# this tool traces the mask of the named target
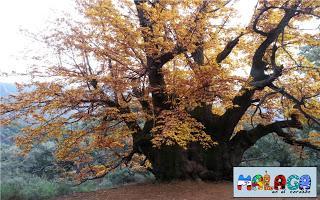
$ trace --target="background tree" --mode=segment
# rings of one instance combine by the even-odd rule
[[[58,27],[51,35],[44,38],[48,45],[53,48],[59,59],[57,65],[34,69],[32,73],[33,77],[48,77],[47,80],[35,79],[31,84],[18,85],[20,93],[12,96],[1,104],[2,122],[6,123],[15,118],[21,118],[30,124],[16,141],[25,154],[35,145],[50,140],[57,144],[55,155],[57,159],[72,162],[79,167],[76,176],[80,182],[101,177],[121,165],[129,163],[134,154],[142,154],[144,158],[140,164],[148,165],[158,179],[198,178],[215,180],[232,177],[232,167],[240,164],[244,152],[253,145],[262,137],[270,133],[275,133],[289,143],[319,149],[319,133],[313,133],[311,138],[300,139],[295,135],[296,129],[301,129],[303,124],[319,124],[320,108],[319,100],[320,76],[314,64],[296,53],[300,47],[308,45],[319,46],[319,32],[311,34],[299,30],[299,25],[311,19],[319,19],[320,10],[318,1],[296,0],[259,0],[249,25],[245,28],[230,26],[228,22],[236,13],[231,0],[209,1],[197,1],[145,0],[112,2],[108,0],[78,0],[78,8],[83,17],[80,21],[65,19],[58,19]],[[250,130],[243,129],[244,122],[249,122],[252,126]],[[250,71],[249,75],[237,74],[241,69]],[[35,87],[32,91],[26,92],[25,87]],[[97,154],[107,159],[96,159]],[[79,127],[77,123],[85,125]]]

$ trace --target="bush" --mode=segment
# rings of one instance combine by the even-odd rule
[[[1,183],[0,194],[1,192],[1,199],[4,200],[15,200],[22,199],[21,196],[20,192],[21,190],[21,186],[17,184],[11,183]]]
[[[86,182],[85,182],[80,185],[73,187],[72,190],[74,192],[84,192],[97,191],[95,190],[99,189],[98,185],[99,184],[94,181],[88,181]]]
[[[1,200],[36,200],[47,199],[58,196],[70,193],[72,188],[67,184],[50,181],[39,177],[24,174],[19,177],[13,177],[10,179],[3,180],[1,184]]]
[[[154,176],[149,172],[136,172],[131,170],[127,168],[122,168],[124,169],[120,169],[113,173],[108,174],[106,178],[110,181],[113,186],[124,185],[124,184],[133,183],[149,182],[154,180]]]
[[[70,184],[59,182],[53,180],[49,180],[43,177],[39,177],[35,175],[31,175],[26,173],[16,173],[18,174],[10,173],[2,173],[1,191],[1,200],[35,200],[48,199],[59,196],[76,192],[86,192],[95,191],[99,189],[103,189],[115,187],[126,184],[131,183],[135,183],[146,182],[154,180],[153,174],[149,173],[133,172],[127,168],[123,168],[109,174],[101,180],[97,181],[88,181],[78,186],[74,186]]]

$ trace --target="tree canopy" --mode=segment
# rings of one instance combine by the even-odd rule
[[[303,31],[301,25],[320,18],[320,1],[298,0],[259,0],[248,25],[242,26],[236,24],[240,19],[235,19],[238,13],[233,0],[202,1],[144,0],[123,0],[119,1],[103,0],[77,0],[78,11],[83,18],[79,20],[64,18],[57,20],[57,28],[43,38],[49,48],[53,49],[58,59],[57,64],[34,69],[30,75],[40,78],[26,84],[17,84],[19,93],[1,102],[1,123],[7,123],[19,118],[29,124],[16,140],[24,154],[29,152],[33,145],[50,140],[55,142],[57,146],[55,153],[56,157],[61,160],[74,162],[79,168],[76,175],[80,181],[100,177],[124,163],[128,163],[135,153],[143,155],[158,178],[185,178],[187,173],[196,174],[202,177],[225,176],[231,167],[239,164],[244,151],[254,144],[262,136],[274,132],[288,143],[320,149],[319,133],[313,131],[308,139],[298,139],[294,133],[305,126],[320,125],[320,83],[319,62],[315,62],[303,54],[299,54],[299,49],[306,46],[319,46],[320,40],[319,28],[313,31]],[[179,165],[170,162],[188,166],[178,173],[162,174]],[[168,153],[175,157],[168,161]],[[222,160],[223,167],[216,165]],[[202,163],[196,167],[191,163]],[[26,91],[26,86],[33,89]]]

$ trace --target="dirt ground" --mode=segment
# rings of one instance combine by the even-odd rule
[[[301,198],[233,198],[232,182],[209,183],[205,182],[193,182],[185,181],[183,182],[163,183],[128,185],[113,189],[99,190],[95,192],[81,193],[77,193],[70,195],[57,198],[56,200],[220,200],[239,199],[243,200],[247,199],[252,200],[264,200],[271,199],[278,200],[283,199],[287,200],[292,199],[303,199]],[[314,200],[319,198],[304,198],[307,200]]]

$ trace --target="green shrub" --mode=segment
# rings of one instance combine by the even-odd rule
[[[149,182],[154,180],[154,176],[151,173],[147,172],[136,172],[131,170],[127,168],[123,168],[118,170],[113,173],[108,174],[106,178],[110,181],[113,186],[124,185],[124,184],[133,183]]]
[[[99,183],[99,189],[103,189],[110,188],[114,187],[114,186],[111,181],[107,178],[103,178],[102,180],[103,181]]]
[[[21,190],[21,186],[18,184],[16,184],[7,182],[5,183],[1,183],[0,191],[1,195],[1,199],[4,200],[15,200],[22,199],[21,196],[20,192]]]
[[[38,200],[47,199],[58,196],[70,193],[72,188],[67,184],[50,181],[39,177],[27,175],[24,175],[20,177],[13,177],[10,179],[3,180],[1,183],[1,200]]]
[[[92,181],[88,181],[83,183],[82,184],[75,187],[74,186],[72,190],[75,192],[86,192],[95,191],[99,188],[97,187],[98,185],[96,182]]]

